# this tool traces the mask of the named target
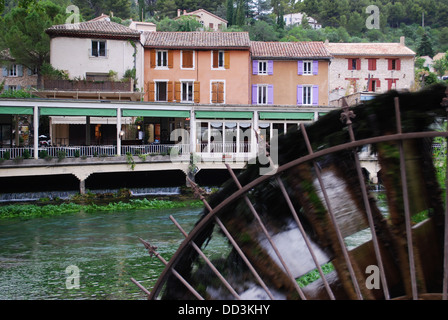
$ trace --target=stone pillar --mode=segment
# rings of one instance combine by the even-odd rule
[[[38,159],[39,153],[38,155],[39,139],[39,110],[38,106],[34,106],[33,117],[33,126],[34,130],[33,135],[34,133],[34,146],[33,144],[34,152],[34,159]]]
[[[85,171],[84,172],[83,168],[80,168],[71,174],[75,175],[77,177],[80,183],[79,186],[79,190],[81,195],[84,195],[86,192],[85,182],[88,177],[90,176],[91,172]]]

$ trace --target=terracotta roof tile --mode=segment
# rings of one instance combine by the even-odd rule
[[[404,45],[397,43],[327,43],[326,45],[331,54],[335,56],[341,55],[346,56],[410,56],[415,56],[415,52],[410,49]]]
[[[133,38],[137,39],[140,38],[140,32],[136,30],[131,29],[123,25],[109,21],[105,20],[95,21],[91,21],[83,22],[76,24],[70,24],[54,25],[45,31],[51,36],[61,36],[84,37],[118,38]]]
[[[232,48],[249,49],[250,45],[250,40],[247,32],[146,32],[145,35],[146,36],[145,47],[160,48]]]
[[[252,41],[251,44],[252,57],[257,58],[299,59],[302,58],[317,58],[330,59],[331,55],[326,48],[323,42],[268,42]]]

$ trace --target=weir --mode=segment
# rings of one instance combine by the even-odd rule
[[[260,162],[249,164],[237,175],[228,167],[232,178],[223,185],[219,192],[206,199],[201,189],[191,181],[192,187],[204,204],[204,210],[194,229],[187,236],[167,265],[148,297],[152,299],[243,299],[249,296],[261,299],[413,299],[448,299],[448,289],[448,217],[444,200],[446,192],[446,152],[439,156],[433,154],[434,138],[445,140],[448,134],[445,130],[433,130],[446,124],[448,105],[448,92],[445,86],[438,85],[416,93],[390,91],[362,105],[350,108],[346,105],[340,110],[330,112],[318,121],[279,138],[278,148],[270,148],[269,155],[278,155],[278,163],[269,174],[260,174],[268,165]],[[368,178],[362,168],[359,153],[366,146],[378,154],[386,209],[379,209],[377,196],[368,189]],[[207,251],[207,244],[219,235],[228,239],[228,247],[206,258],[215,268],[204,262],[203,253]],[[368,234],[363,244],[353,247],[348,245],[349,239],[359,233]],[[318,281],[302,284],[302,278],[310,272],[318,274]],[[155,248],[145,241],[145,247],[155,254]],[[331,268],[331,273],[324,272],[324,265]]]

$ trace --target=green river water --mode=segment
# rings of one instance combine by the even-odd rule
[[[146,295],[130,281],[131,277],[139,281],[142,285],[151,290],[164,267],[158,259],[150,256],[137,238],[141,237],[157,247],[157,251],[167,260],[172,256],[184,238],[168,217],[172,214],[187,232],[191,230],[201,210],[200,208],[188,209],[175,209],[99,213],[91,214],[84,213],[68,214],[59,216],[26,220],[0,220],[0,300],[68,299],[133,300],[146,299]],[[79,271],[79,288],[70,288],[76,284],[73,279],[74,273],[65,271],[68,266],[76,266]],[[69,285],[65,284],[69,278]]]

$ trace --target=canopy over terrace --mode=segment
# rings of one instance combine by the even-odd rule
[[[76,100],[44,99],[0,99],[0,114],[19,115],[29,115],[33,117],[34,148],[34,157],[38,158],[39,117],[44,115],[55,117],[106,117],[111,119],[111,123],[116,123],[116,133],[117,155],[121,154],[121,143],[120,135],[125,117],[185,118],[190,120],[190,134],[189,141],[182,141],[191,145],[191,150],[196,150],[197,138],[197,125],[205,121],[212,121],[225,119],[233,121],[250,122],[252,128],[259,128],[259,125],[265,124],[270,121],[285,122],[285,127],[287,121],[294,122],[311,122],[317,119],[320,115],[329,111],[335,107],[314,107],[306,108],[294,106],[266,106],[244,105],[208,105],[186,104],[135,102],[129,102],[86,100],[82,101]],[[257,139],[251,139],[255,144]]]

